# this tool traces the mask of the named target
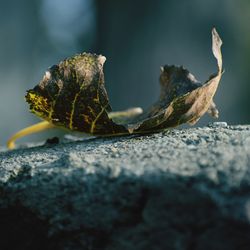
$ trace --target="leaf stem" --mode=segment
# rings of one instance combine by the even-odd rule
[[[10,137],[8,141],[7,140],[7,145],[8,149],[14,149],[15,147],[15,141],[18,139],[27,135],[39,132],[52,128],[56,127],[55,126],[47,121],[43,121],[41,122],[40,122],[31,126],[25,128],[17,132],[17,133]]]

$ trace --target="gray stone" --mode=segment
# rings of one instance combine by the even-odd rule
[[[177,129],[151,135],[88,139],[83,141],[69,141],[55,145],[45,145],[28,148],[22,148],[12,151],[0,151],[0,250],[29,249],[49,249],[76,250],[80,249],[121,250],[155,250],[176,249],[199,250],[222,249],[233,250],[250,249],[250,126],[231,126],[224,123],[201,128]]]

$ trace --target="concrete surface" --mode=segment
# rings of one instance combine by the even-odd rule
[[[150,135],[109,138],[100,138],[14,150],[0,153],[0,250],[28,249],[99,250],[150,250],[181,249],[192,250],[214,249],[223,250],[250,249],[250,125],[240,126],[229,126],[225,123],[215,123],[207,127],[175,130]]]

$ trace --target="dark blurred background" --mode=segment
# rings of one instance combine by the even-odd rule
[[[203,0],[184,0],[180,1],[160,0],[32,0],[21,1],[15,0],[0,1],[0,120],[0,145],[4,144],[7,138],[16,131],[40,120],[28,112],[28,106],[24,100],[25,91],[33,87],[39,82],[47,68],[65,58],[81,52],[93,52],[105,55],[107,59],[104,69],[107,88],[112,106],[114,110],[135,106],[147,107],[156,99],[159,93],[158,80],[161,65],[168,64],[183,65],[201,81],[207,80],[210,74],[216,71],[216,63],[211,51],[211,30],[214,25],[224,41],[223,50],[225,73],[215,97],[215,101],[220,111],[219,121],[225,121],[231,124],[241,124],[250,123],[250,98],[249,68],[250,62],[250,0],[244,0]],[[209,116],[204,116],[197,125],[202,126],[212,120]],[[39,140],[37,135],[21,141]]]

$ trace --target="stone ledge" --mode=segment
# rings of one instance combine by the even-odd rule
[[[143,136],[90,139],[80,142],[63,143],[55,146],[42,146],[0,153],[0,250],[11,249],[58,249],[69,250],[92,249],[111,250],[186,249],[190,250],[223,249],[231,250],[250,249],[250,126],[228,126],[224,123],[215,123],[209,127],[177,130]]]

